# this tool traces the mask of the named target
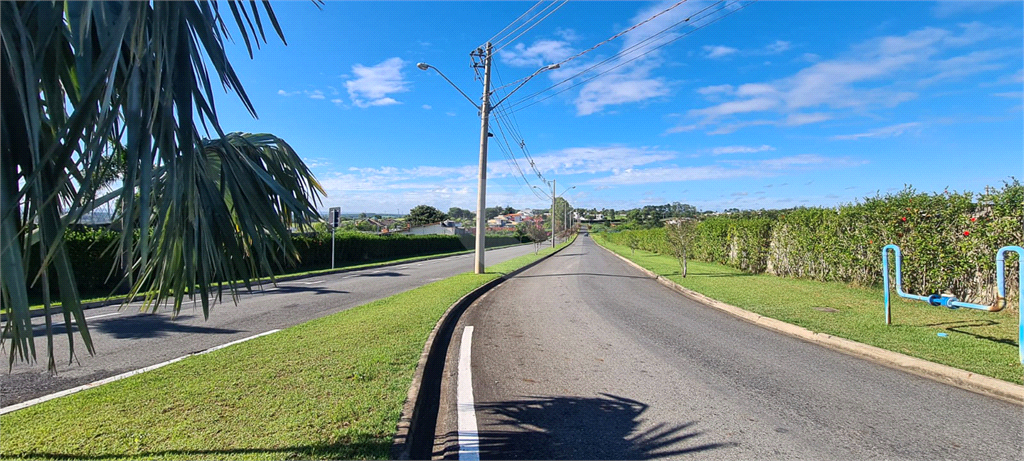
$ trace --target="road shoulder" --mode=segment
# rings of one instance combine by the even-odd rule
[[[771,330],[892,368],[997,399],[1024,406],[1024,386],[1014,384],[994,378],[917,358],[831,335],[819,333],[745,310],[708,297],[684,287],[639,265],[599,244],[598,246],[664,285],[691,299],[749,322]]]

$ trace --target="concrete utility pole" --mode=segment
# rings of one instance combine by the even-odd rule
[[[554,248],[555,244],[555,208],[556,198],[555,194],[556,188],[556,180],[552,180],[552,190],[551,194],[552,198],[552,204],[550,212],[551,218],[551,230],[552,234],[551,239],[551,247]]]
[[[482,104],[478,105],[456,85],[437,68],[422,62],[417,64],[417,68],[424,70],[433,69],[480,111],[481,121],[480,151],[476,229],[476,240],[474,272],[478,274],[484,273],[484,258],[486,223],[486,178],[487,146],[490,135],[488,128],[488,120],[490,112],[494,107],[499,105],[521,88],[530,80],[542,72],[559,68],[559,64],[552,64],[539,69],[525,79],[517,86],[496,103],[490,105],[490,82],[492,55],[492,45],[489,41],[483,48],[479,48],[470,54],[474,56],[483,57],[484,79]]]
[[[484,71],[483,92],[481,110],[481,124],[478,187],[477,210],[474,268],[475,274],[483,274],[485,270],[484,257],[485,253],[486,211],[486,184],[488,139],[489,135],[488,126],[489,114],[491,109],[490,102],[490,85],[492,44],[488,42],[484,51]]]

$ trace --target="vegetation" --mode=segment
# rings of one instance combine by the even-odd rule
[[[447,215],[436,208],[426,205],[419,205],[411,209],[406,221],[413,226],[418,226],[440,222],[449,219]]]
[[[206,316],[219,279],[248,280],[295,260],[288,229],[292,223],[314,222],[321,188],[299,157],[283,140],[267,134],[224,134],[213,108],[213,87],[233,90],[253,116],[256,112],[228,60],[222,44],[229,39],[226,18],[232,17],[251,55],[253,42],[265,41],[264,18],[283,41],[283,34],[269,4],[229,2],[230,15],[213,2],[8,2],[0,3],[0,76],[3,134],[0,138],[0,231],[2,271],[0,297],[7,320],[2,338],[11,360],[33,360],[36,354],[28,301],[29,286],[39,286],[48,308],[57,297],[63,302],[65,323],[78,325],[67,332],[73,358],[75,329],[91,354],[92,344],[79,302],[73,265],[64,240],[68,227],[90,211],[116,200],[116,218],[124,231],[118,245],[122,266],[138,269],[127,273],[135,291],[147,291],[153,304],[171,298],[177,310],[186,296],[199,296]],[[111,158],[123,156],[122,189],[97,197]],[[48,364],[54,369],[51,322],[47,307]],[[42,270],[30,272],[29,258],[38,257]],[[215,132],[216,139],[202,139],[199,130]]]
[[[548,248],[539,255],[528,255],[490,267],[485,275],[464,274],[211,353],[187,359],[159,369],[4,415],[0,419],[4,432],[0,455],[5,459],[77,458],[82,459],[387,459],[397,421],[425,341],[444,311],[461,296],[552,251]]]
[[[755,275],[722,264],[691,261],[689,277],[682,278],[675,256],[638,250],[635,255],[624,246],[610,241],[613,234],[594,234],[595,241],[642,266],[683,286],[712,298],[753,312],[812,330],[848,339],[984,375],[1020,384],[1023,370],[1018,360],[1017,329],[1017,313],[1009,310],[993,313],[965,309],[951,310],[897,298],[893,302],[893,325],[884,325],[883,294],[881,287],[854,286],[842,283],[778,277],[765,274]]]
[[[1018,180],[1012,180],[999,189],[990,189],[981,194],[961,193],[922,194],[908,188],[895,194],[865,199],[862,203],[847,204],[836,208],[804,208],[767,212],[745,212],[704,217],[691,231],[692,259],[722,264],[749,272],[869,286],[876,285],[881,281],[881,249],[888,244],[900,245],[903,255],[903,284],[906,290],[919,294],[949,292],[965,301],[988,304],[995,300],[995,252],[1002,246],[1020,244],[1024,239],[1024,188]],[[610,242],[629,246],[629,239],[635,240],[636,248],[668,255],[675,254],[664,228],[609,233],[607,237]],[[1014,300],[1017,292],[1016,277],[1007,277],[1007,290]]]

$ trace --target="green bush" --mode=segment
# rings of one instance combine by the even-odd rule
[[[899,245],[903,255],[902,273],[904,289],[917,294],[948,292],[965,301],[987,304],[995,299],[995,253],[1000,247],[1024,244],[1024,186],[1014,178],[1000,189],[990,188],[981,194],[944,192],[937,194],[919,193],[908,187],[899,193],[868,198],[863,201],[834,208],[804,208],[708,216],[696,226],[692,240],[692,259],[726,265],[750,272],[848,283],[864,286],[880,284],[882,277],[882,248],[889,243]],[[623,245],[634,238],[637,249],[672,255],[663,229],[631,230],[605,234],[610,242]],[[1008,256],[1007,291],[1015,301],[1017,290],[1015,257]]]

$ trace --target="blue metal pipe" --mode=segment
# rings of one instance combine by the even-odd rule
[[[962,308],[968,308],[993,312],[1002,310],[1006,305],[1005,278],[1005,253],[1011,251],[1018,254],[1018,309],[1020,313],[1018,339],[1020,363],[1024,366],[1024,263],[1024,248],[1017,246],[1007,246],[999,249],[996,256],[998,297],[993,305],[985,305],[963,302],[952,296],[946,296],[935,294],[928,296],[920,296],[907,293],[902,290],[901,251],[897,245],[890,244],[883,247],[882,251],[883,267],[883,276],[886,325],[891,324],[889,268],[888,263],[888,253],[891,249],[895,255],[895,287],[898,295],[902,297],[926,302],[931,305],[947,307],[951,309]]]
[[[902,257],[900,248],[894,244],[890,244],[882,247],[883,271],[884,297],[885,305],[885,321],[887,325],[891,324],[890,293],[889,272],[888,267],[888,250],[893,250],[895,257],[895,286],[898,295],[902,297],[931,303],[929,297],[914,295],[904,292],[902,288],[902,280],[901,265]]]
[[[1020,363],[1024,366],[1024,248],[1017,246],[1006,246],[997,250],[996,260],[997,270],[998,298],[996,304],[1001,304],[1000,309],[1005,306],[1006,300],[1004,270],[1005,268],[1004,259],[1005,252],[1012,251],[1018,254],[1018,288],[1019,292],[1018,297],[1019,325],[1018,339]]]

